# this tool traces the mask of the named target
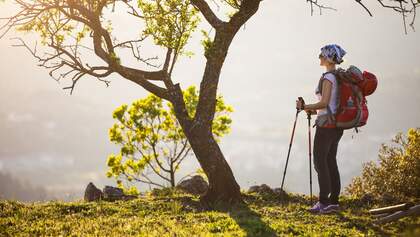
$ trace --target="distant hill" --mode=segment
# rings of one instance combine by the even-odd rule
[[[27,181],[22,180],[15,177],[8,173],[4,172],[0,172],[0,199],[9,199],[18,200],[23,202],[36,201],[42,201],[48,199],[48,193],[44,188],[40,187],[35,187]]]

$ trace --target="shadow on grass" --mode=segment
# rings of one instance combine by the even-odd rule
[[[246,236],[253,237],[268,237],[277,236],[275,231],[266,223],[262,220],[261,215],[252,210],[246,203],[246,202],[232,206],[228,206],[223,203],[217,203],[212,205],[212,207],[207,206],[203,206],[198,200],[193,200],[189,197],[183,197],[177,199],[182,203],[184,211],[197,211],[195,212],[216,211],[222,213],[228,214],[246,234]]]
[[[230,217],[234,219],[236,223],[240,226],[241,229],[246,232],[246,236],[257,236],[266,237],[277,236],[275,231],[266,223],[261,219],[261,215],[255,212],[246,204],[240,204],[231,208],[229,213]]]
[[[230,208],[228,213],[242,229],[246,232],[246,236],[260,236],[265,237],[278,236],[275,230],[269,226],[266,222],[263,221],[261,215],[251,209],[247,203],[253,203],[257,208],[262,207],[276,207],[286,205],[290,203],[298,202],[303,203],[308,202],[308,206],[310,202],[305,200],[302,196],[297,195],[293,196],[285,192],[278,193],[270,192],[265,193],[263,192],[258,194],[254,193],[243,193],[242,196],[245,202],[244,204],[240,204]]]

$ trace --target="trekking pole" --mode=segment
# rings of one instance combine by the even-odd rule
[[[310,201],[312,205],[312,167],[311,163],[312,161],[311,156],[312,158],[311,147],[311,111],[307,112],[308,126],[309,144],[309,166],[310,184]]]
[[[301,110],[298,109],[300,108],[296,108],[296,113],[293,127],[292,132],[292,133],[289,145],[287,157],[286,163],[283,175],[281,187],[281,190],[283,190],[283,188],[286,172],[288,164],[290,153],[293,141],[295,131],[298,115]],[[297,98],[302,102],[303,102],[303,98],[301,97]]]

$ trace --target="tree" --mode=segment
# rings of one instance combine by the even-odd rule
[[[367,193],[379,199],[384,194],[390,195],[397,199],[402,200],[409,198],[420,198],[420,128],[413,128],[408,130],[407,134],[398,133],[392,141],[394,144],[393,146],[382,144],[379,154],[379,165],[371,161],[363,164],[363,168],[362,175],[353,179],[351,184],[346,188],[346,192],[357,197],[361,197]]]
[[[118,120],[109,131],[110,140],[116,144],[121,146],[120,153],[116,155],[112,154],[108,157],[107,162],[109,169],[107,172],[108,177],[115,177],[119,186],[131,193],[136,193],[137,189],[133,186],[129,187],[124,187],[122,180],[132,181],[160,187],[165,187],[165,185],[151,178],[149,174],[153,175],[168,183],[171,187],[175,187],[176,183],[176,179],[175,175],[181,164],[191,153],[191,147],[176,118],[173,106],[169,103],[164,106],[162,99],[150,93],[146,98],[134,101],[130,107],[125,104],[116,109],[113,113],[113,118]],[[216,115],[213,121],[212,130],[217,140],[230,132],[230,126],[232,121],[228,115],[233,111],[231,106],[225,104],[222,96],[218,95],[216,106]],[[195,111],[198,101],[198,95],[196,87],[192,86],[183,92],[184,98],[189,116],[194,116]]]
[[[39,33],[44,46],[51,50],[41,57],[21,39],[19,45],[27,48],[40,62],[40,66],[50,69],[50,74],[57,80],[68,77],[72,78],[72,85],[64,88],[73,91],[77,82],[84,76],[93,76],[107,85],[111,82],[103,79],[114,73],[137,84],[160,98],[167,100],[173,105],[176,117],[196,156],[209,181],[209,190],[200,198],[205,204],[219,201],[235,203],[242,200],[239,186],[212,133],[212,122],[215,114],[217,89],[221,70],[229,48],[238,30],[258,11],[261,0],[146,0],[138,0],[136,5],[127,0],[13,0],[22,9],[11,17],[3,19],[7,22],[1,27],[0,37],[12,29]],[[199,99],[194,117],[188,114],[180,85],[173,82],[172,73],[179,56],[189,54],[183,49],[202,17],[214,29],[211,35],[206,31],[204,41],[206,64],[200,86]],[[106,16],[112,14],[113,8],[124,8],[137,20],[142,23],[143,30],[138,38],[120,42],[112,32],[112,26],[108,22]],[[390,0],[386,1],[378,0],[381,5],[403,15],[404,22],[408,14],[412,14],[414,23],[416,8],[420,3],[412,1]],[[162,65],[155,65],[150,57],[142,57],[138,44],[145,43],[148,38],[153,39],[155,45],[161,46],[165,51]],[[147,69],[127,66],[119,56],[124,49],[132,53],[133,58],[147,65]],[[227,6],[231,12],[227,20],[220,19],[213,10],[214,4]],[[87,63],[82,54],[93,53],[101,60],[101,64]],[[309,0],[312,11],[314,6],[320,9],[329,8],[320,4],[318,0]],[[354,1],[366,8],[361,0]]]

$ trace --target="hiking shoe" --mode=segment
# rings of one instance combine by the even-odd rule
[[[325,205],[318,201],[312,208],[308,209],[309,212],[314,213],[320,213],[321,211],[322,210],[328,206],[326,205]]]
[[[321,214],[326,214],[330,213],[337,212],[341,209],[340,208],[338,204],[331,204],[322,209],[320,211]]]

